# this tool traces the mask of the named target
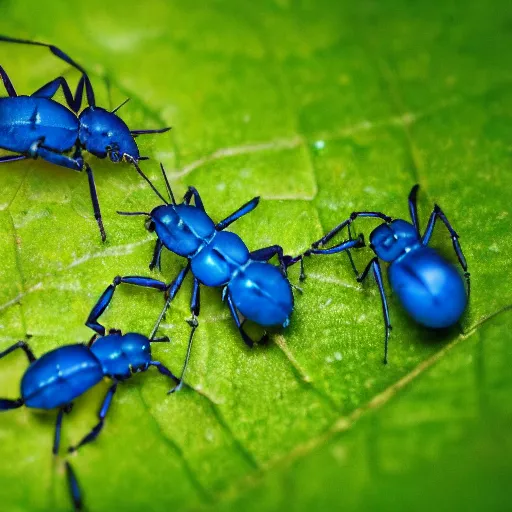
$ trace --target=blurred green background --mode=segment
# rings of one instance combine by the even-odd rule
[[[355,209],[378,209],[394,216],[407,216],[406,196],[414,182],[421,183],[420,219],[424,224],[435,201],[441,205],[459,233],[470,267],[473,287],[470,307],[458,326],[441,335],[414,325],[391,296],[392,333],[389,366],[382,366],[383,334],[379,296],[373,283],[358,286],[344,256],[312,259],[289,329],[251,351],[244,347],[216,290],[203,290],[200,325],[187,378],[190,388],[167,397],[168,381],[153,371],[120,386],[105,428],[97,442],[71,457],[90,511],[325,510],[505,510],[511,506],[512,444],[511,236],[510,232],[512,79],[510,60],[512,20],[510,2],[298,1],[15,1],[0,1],[0,33],[57,44],[90,71],[99,104],[111,109],[128,97],[132,99],[119,113],[132,129],[173,125],[170,133],[138,139],[142,153],[153,158],[143,168],[159,182],[157,161],[165,163],[177,195],[191,183],[200,190],[208,211],[217,221],[256,194],[263,198],[257,210],[232,226],[253,249],[276,243],[295,254]],[[155,198],[131,167],[92,159],[109,240],[102,246],[91,211],[86,176],[36,160],[0,167],[0,349],[28,335],[36,353],[91,337],[83,322],[97,297],[116,274],[147,274],[153,240],[139,220],[116,216],[115,210],[142,210],[156,206]],[[22,409],[0,415],[0,504],[4,512],[69,510],[62,459],[50,456],[55,416]],[[30,93],[62,73],[74,84],[79,75],[44,49],[0,44],[0,60],[19,93]],[[104,318],[108,326],[148,333],[163,303],[158,293],[125,287]],[[154,356],[178,372],[185,352],[190,283],[186,284],[162,327],[174,343],[155,347]],[[63,447],[76,442],[93,425],[106,384],[79,399],[64,424]],[[0,395],[15,397],[26,362],[21,353],[0,361]],[[184,263],[177,256],[165,253],[161,278],[170,282]],[[440,226],[432,244],[453,260],[448,234]],[[360,267],[371,257],[369,249],[356,255]],[[368,234],[372,223],[359,222],[357,228]]]

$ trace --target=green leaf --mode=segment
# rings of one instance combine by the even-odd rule
[[[182,194],[188,185],[197,186],[213,219],[219,220],[256,194],[263,197],[258,209],[232,226],[253,249],[276,243],[295,255],[356,209],[376,209],[397,217],[407,217],[407,194],[414,183],[420,182],[420,218],[424,225],[435,201],[440,204],[458,231],[473,279],[470,307],[458,326],[441,335],[414,325],[391,295],[392,330],[389,365],[382,366],[383,330],[379,297],[374,284],[357,285],[344,255],[308,259],[303,294],[297,293],[291,326],[252,351],[243,346],[217,290],[203,290],[200,323],[187,376],[188,387],[174,397],[165,395],[170,383],[155,371],[136,376],[120,387],[100,438],[71,457],[90,510],[220,510],[445,509],[503,510],[510,501],[507,484],[511,474],[510,335],[512,292],[509,281],[512,246],[510,231],[512,71],[506,60],[512,40],[506,2],[405,2],[266,1],[256,2],[92,2],[3,2],[0,33],[46,41],[59,46],[90,71],[99,104],[111,108],[131,97],[120,113],[132,129],[173,126],[170,133],[138,138],[142,154],[152,157],[143,167],[161,186],[157,161],[165,163],[176,193]],[[28,335],[36,354],[91,337],[84,320],[102,291],[117,274],[147,274],[154,238],[137,218],[118,217],[115,210],[145,210],[158,201],[129,165],[115,165],[91,157],[108,236],[102,245],[91,212],[86,176],[34,160],[0,166],[0,241],[0,349]],[[0,501],[5,511],[69,510],[63,460],[50,455],[56,414],[22,409],[0,415]],[[1,62],[19,93],[28,94],[62,73],[75,82],[78,75],[45,49],[1,44]],[[105,317],[107,326],[149,333],[164,301],[158,292],[121,287]],[[162,327],[173,343],[155,347],[154,356],[178,373],[186,350],[191,285],[187,282]],[[107,387],[106,382],[77,400],[63,427],[63,447],[76,442],[95,424],[97,410]],[[16,397],[26,362],[20,353],[1,360],[1,396]],[[166,252],[158,278],[171,282],[184,261]],[[455,261],[448,234],[439,226],[432,244]],[[358,268],[370,259],[370,250],[357,253]],[[368,235],[374,223],[359,221],[356,227]]]

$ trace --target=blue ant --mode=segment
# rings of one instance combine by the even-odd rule
[[[353,212],[349,218],[334,228],[318,241],[314,242],[309,250],[295,258],[287,258],[287,266],[301,261],[301,278],[305,278],[303,270],[303,257],[315,254],[335,254],[346,250],[347,241],[328,248],[319,248],[327,243],[338,233],[347,226],[351,238],[350,226],[357,217],[376,218],[385,221],[370,233],[370,247],[376,255],[369,263],[360,275],[351,261],[358,282],[362,282],[372,270],[381,297],[385,327],[385,340],[384,363],[387,363],[389,334],[392,329],[379,259],[389,263],[388,276],[392,290],[397,294],[404,308],[415,321],[427,327],[436,329],[450,327],[459,320],[467,304],[470,291],[470,275],[467,271],[467,264],[458,240],[459,236],[454,230],[440,207],[436,204],[430,216],[425,232],[421,236],[417,210],[417,193],[420,185],[414,185],[408,197],[408,203],[412,224],[405,220],[392,218],[380,212],[365,211]],[[437,219],[441,220],[449,231],[454,249],[463,272],[467,285],[467,292],[461,275],[454,266],[442,257],[435,249],[428,247]]]
[[[51,163],[77,171],[86,170],[94,213],[102,240],[106,239],[92,168],[83,160],[82,152],[87,151],[99,158],[108,158],[115,163],[123,160],[132,163],[148,157],[140,157],[135,137],[142,134],[161,133],[168,131],[169,127],[153,130],[132,130],[115,114],[126,101],[111,112],[97,106],[91,81],[83,68],[57,47],[43,43],[0,36],[0,41],[13,43],[48,47],[52,53],[82,73],[74,97],[65,78],[59,77],[46,84],[29,96],[18,96],[5,70],[0,65],[0,75],[9,97],[0,98],[0,148],[10,151],[16,154],[0,157],[0,163],[4,163],[39,157]],[[69,109],[52,99],[61,86]],[[78,114],[81,108],[84,86],[88,105]],[[64,154],[74,150],[73,156]]]
[[[287,276],[287,268],[282,246],[274,245],[250,252],[245,244],[238,235],[223,230],[235,221],[255,209],[260,197],[255,197],[216,225],[205,211],[200,195],[194,187],[189,187],[181,204],[177,205],[164,169],[161,164],[162,172],[171,204],[159,192],[135,163],[137,170],[164,203],[149,212],[117,212],[122,215],[139,215],[147,217],[146,228],[151,232],[156,232],[157,239],[150,268],[160,267],[160,260],[163,247],[180,256],[187,258],[188,263],[170,284],[151,278],[139,276],[116,277],[103,293],[85,324],[101,335],[106,330],[98,322],[98,318],[111,302],[116,287],[122,283],[156,289],[167,293],[167,301],[152,332],[153,337],[164,315],[189,272],[193,275],[193,288],[190,306],[191,318],[188,322],[191,328],[186,357],[178,385],[168,393],[180,390],[189,359],[194,332],[198,326],[200,299],[200,285],[211,287],[222,287],[222,299],[227,302],[232,317],[244,342],[250,347],[255,343],[243,329],[244,321],[249,320],[263,327],[287,327],[294,305],[292,287]],[[280,269],[268,262],[273,256],[279,257]],[[361,240],[351,240],[346,249],[360,246]],[[260,342],[268,339],[266,331]],[[195,205],[190,205],[193,197]]]
[[[113,398],[119,383],[128,379],[135,373],[147,371],[149,367],[155,367],[162,374],[171,378],[175,383],[180,382],[168,368],[158,361],[152,359],[151,343],[170,341],[167,337],[159,338],[147,337],[137,333],[128,333],[123,335],[121,331],[112,329],[104,336],[94,335],[88,344],[74,344],[62,346],[46,353],[37,359],[26,341],[20,341],[0,353],[0,359],[18,349],[23,350],[30,363],[21,380],[21,397],[17,399],[0,398],[0,411],[15,409],[23,406],[45,410],[58,409],[52,452],[56,456],[59,452],[63,415],[71,411],[73,401],[96,385],[106,377],[113,381],[106,394],[98,414],[99,421],[78,444],[69,448],[68,452],[74,452],[80,447],[96,439],[102,429]],[[76,509],[80,511],[82,501],[77,479],[70,465],[66,462],[66,470],[71,496]]]

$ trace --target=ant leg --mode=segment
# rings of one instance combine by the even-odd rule
[[[155,266],[159,270],[161,271],[161,253],[164,246],[160,239],[157,239],[155,245],[153,256],[151,261],[149,267],[150,270],[154,270]]]
[[[364,239],[362,234],[357,239],[353,239],[352,235],[351,226],[349,223],[348,225],[349,240],[343,242],[330,249],[310,249],[299,255],[294,257],[288,256],[283,256],[284,264],[288,267],[300,262],[300,273],[299,280],[303,282],[306,278],[304,267],[304,256],[308,256],[312,254],[332,254],[345,251],[349,259],[352,268],[356,276],[359,275],[351,254],[350,249],[355,248],[364,247]],[[325,252],[330,250],[335,248],[335,252]]]
[[[449,231],[452,241],[453,247],[458,259],[460,265],[463,270],[467,285],[468,299],[470,294],[470,274],[467,270],[467,263],[463,253],[462,249],[458,240],[459,236],[452,227],[446,216],[439,206],[436,203],[431,214],[425,231],[421,240],[422,244],[426,246],[429,242],[433,233],[433,232],[437,218],[441,220]]]
[[[17,94],[11,81],[9,77],[3,68],[3,67],[0,66],[0,77],[8,94],[9,97],[17,97]]]
[[[113,281],[113,283],[106,288],[91,311],[86,321],[86,326],[90,328],[100,335],[105,335],[105,327],[98,323],[98,320],[110,303],[113,297],[115,290],[119,284],[123,283],[127,284],[131,284],[142,287],[156,289],[162,291],[166,290],[167,286],[164,282],[149,278],[138,276],[116,276]]]
[[[329,248],[323,249],[318,249],[313,246],[302,254],[296,257],[285,257],[287,266],[290,266],[300,261],[301,269],[300,280],[303,281],[306,277],[304,270],[304,261],[303,263],[304,256],[309,256],[313,254],[318,254],[325,255],[336,254],[342,252],[347,252],[352,267],[357,276],[357,270],[353,261],[352,256],[349,251],[351,249],[364,247],[365,245],[363,235],[359,235],[357,239],[349,239]]]
[[[15,409],[22,407],[24,403],[23,399],[8,399],[0,398],[0,411]]]
[[[224,219],[218,223],[215,227],[216,231],[221,231],[240,218],[254,210],[258,206],[260,198],[256,197],[243,205],[234,212]]]
[[[10,353],[18,349],[22,349],[26,355],[29,362],[30,363],[34,362],[37,359],[27,343],[27,342],[21,340],[1,352],[0,353],[0,359],[1,359]]]
[[[191,186],[189,186],[187,191],[184,196],[183,200],[186,205],[189,205],[192,199],[192,197],[194,198],[195,206],[202,210],[203,211],[205,211],[205,209],[201,198],[199,193],[195,187]]]
[[[352,268],[356,277],[360,274],[359,273],[355,265],[351,252],[347,248],[346,253],[347,255]],[[348,228],[349,240],[353,240],[352,227],[349,223]]]
[[[117,389],[118,382],[114,380],[114,382],[107,392],[100,410],[98,414],[99,421],[91,430],[77,445],[69,447],[68,451],[73,452],[82,446],[96,439],[102,429],[104,425],[104,421],[109,409],[114,395]]]
[[[300,254],[297,256],[293,257],[288,255],[284,255],[283,258],[284,263],[286,266],[286,268],[290,267],[299,262],[300,262],[300,270],[299,281],[303,282],[306,278],[306,275],[304,269],[304,254]]]
[[[65,53],[54,45],[33,41],[13,38],[5,36],[0,36],[0,41],[22,44],[40,46],[48,48],[55,56],[66,62],[82,73],[87,95],[88,103],[91,106],[95,106],[95,101],[94,94],[91,82],[85,70]]]
[[[313,243],[311,246],[316,249],[318,247],[324,245],[328,242],[338,233],[347,226],[349,226],[356,218],[361,217],[377,218],[381,219],[386,222],[391,222],[391,218],[380,212],[360,211],[362,212],[353,212],[350,217],[334,228],[325,235],[320,239]]]
[[[83,168],[83,160],[79,155],[77,158],[73,158],[44,147],[44,137],[36,140],[31,144],[26,156],[36,159],[40,157],[47,161],[56,165],[74,170],[80,172]]]
[[[96,187],[92,170],[88,163],[84,164],[88,179],[90,194],[91,199],[95,218],[97,222],[100,231],[100,235],[103,242],[106,240],[106,235],[105,230],[103,224],[102,217],[97,194]]]
[[[66,473],[68,482],[68,487],[75,511],[79,511],[83,509],[82,493],[79,486],[78,481],[75,474],[73,469],[67,460],[65,464],[66,469]]]
[[[16,155],[8,155],[0,157],[0,164],[3,163],[10,163],[8,162],[23,160],[29,158],[25,155],[18,155],[14,154]]]
[[[306,256],[313,254],[319,254],[326,255],[335,254],[346,251],[350,249],[356,248],[360,248],[365,246],[363,235],[359,235],[358,239],[349,239],[329,248],[324,249],[320,249],[314,248],[308,250],[303,254]]]
[[[58,455],[60,443],[61,435],[61,430],[63,415],[65,413],[69,413],[72,408],[72,403],[60,408],[57,416],[56,423],[52,453],[55,455]]]
[[[287,261],[284,256],[283,249],[280,245],[273,245],[268,247],[267,247],[256,250],[250,253],[249,256],[252,260],[266,262],[268,262],[273,256],[277,255],[281,270],[284,276],[287,276]]]
[[[18,342],[9,347],[5,350],[0,353],[0,360],[4,357],[18,349],[22,349],[26,355],[29,363],[36,361],[36,358],[32,351],[28,345],[25,341],[18,341]],[[24,405],[24,402],[22,398],[16,399],[8,399],[0,398],[0,411],[15,409],[20,407]]]
[[[225,294],[228,305],[230,312],[235,323],[244,342],[249,348],[253,348],[254,344],[254,340],[251,339],[243,329],[243,322],[240,321],[236,307],[227,289],[224,289],[223,296]],[[268,335],[266,333],[259,342],[263,342],[267,339]]]
[[[77,86],[74,97],[69,86],[65,78],[61,76],[43,86],[31,95],[33,97],[38,97],[51,99],[56,93],[61,86],[66,102],[73,112],[77,113],[80,109],[82,101],[85,78],[82,76]]]
[[[88,164],[84,162],[79,152],[73,157],[69,157],[65,155],[57,153],[42,146],[44,139],[39,139],[32,144],[29,151],[30,156],[34,158],[40,157],[49,162],[59,166],[69,168],[78,171],[82,171],[84,166],[87,173],[90,193],[95,218],[99,228],[103,243],[106,239],[106,234],[103,225],[101,213],[95,184],[92,170]]]
[[[57,415],[53,446],[52,453],[57,456],[59,450],[61,434],[62,418],[63,420],[64,409],[60,408]]]
[[[180,377],[176,386],[167,393],[170,394],[178,391],[182,388],[184,376],[189,362],[192,346],[193,338],[196,330],[199,325],[197,317],[200,311],[200,284],[198,279],[194,277],[193,290],[190,307],[192,317],[187,321],[192,328],[189,337],[186,355]]]
[[[419,184],[415,184],[412,188],[410,192],[408,197],[408,201],[409,211],[413,226],[414,226],[419,236],[421,237],[420,233],[418,213],[417,210],[417,193],[419,189]]]
[[[99,334],[95,333],[86,344],[87,347],[90,348],[98,338],[99,336]]]
[[[154,339],[156,333],[158,329],[160,324],[164,317],[166,312],[170,305],[180,288],[184,280],[190,269],[190,263],[183,269],[182,269],[174,281],[168,286],[163,283],[147,278],[144,280],[164,284],[165,287],[164,290],[167,291],[168,295],[167,299],[154,327],[149,337],[150,340]]]
[[[387,301],[384,288],[381,269],[379,261],[377,257],[374,257],[369,263],[365,269],[357,279],[358,282],[362,282],[367,276],[372,269],[372,271],[380,293],[385,327],[385,341],[384,358],[383,363],[387,364],[388,345],[389,335],[392,328],[390,321]]]
[[[166,376],[171,378],[176,384],[180,384],[180,379],[173,374],[168,368],[158,361],[153,361],[153,360],[149,362],[149,366],[153,366],[157,368],[160,373]],[[168,392],[169,393],[173,391]],[[154,341],[156,340],[151,340]]]

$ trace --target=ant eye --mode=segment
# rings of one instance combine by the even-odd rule
[[[155,225],[152,219],[149,218],[145,223],[145,225],[146,229],[150,232],[154,232],[155,230]]]

